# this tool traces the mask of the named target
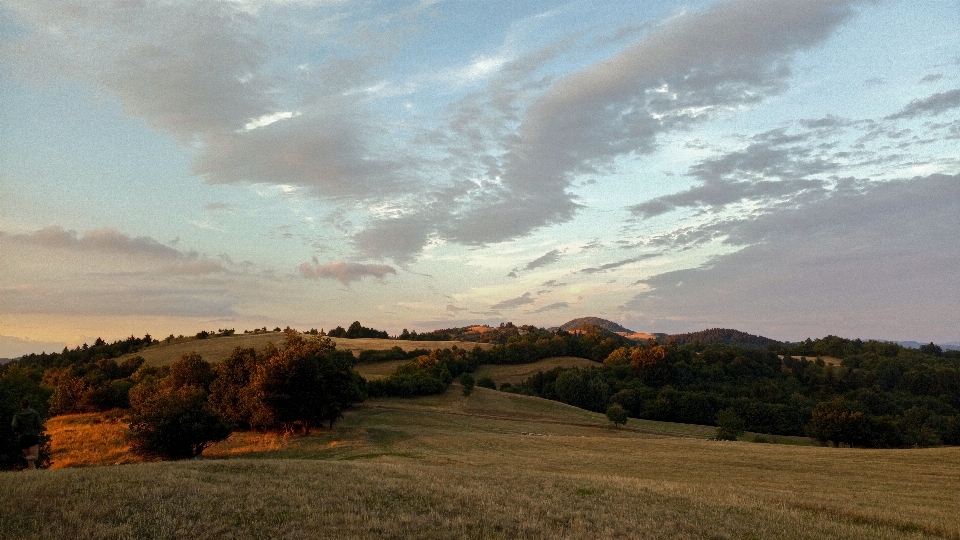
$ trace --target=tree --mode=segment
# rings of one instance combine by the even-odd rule
[[[843,443],[853,446],[862,445],[869,435],[869,416],[864,406],[858,402],[848,400],[842,397],[837,397],[829,401],[822,401],[815,406],[812,413],[812,418],[805,428],[806,433],[822,443],[831,443],[837,448]]]
[[[212,443],[226,439],[231,434],[231,427],[209,407],[205,390],[195,386],[174,387],[167,378],[158,383],[152,379],[135,387],[130,391],[130,402],[134,412],[131,418],[129,436],[132,450],[139,455],[175,460],[199,456]]]
[[[476,380],[476,386],[491,389],[496,389],[496,385],[492,378],[488,377],[481,377]]]
[[[301,430],[308,434],[313,426],[328,422],[331,427],[347,407],[364,399],[366,394],[366,382],[353,369],[353,355],[347,351],[336,351],[334,342],[326,337],[316,336],[306,340],[295,331],[288,330],[282,348],[271,351],[265,350],[261,361],[257,363],[255,372],[251,374],[250,387],[255,397],[250,404],[250,424],[263,429],[280,428],[287,430]]]
[[[249,427],[254,403],[256,396],[250,385],[251,376],[255,372],[259,356],[255,350],[251,348],[247,349],[237,346],[228,358],[214,366],[214,379],[210,385],[210,393],[208,397],[211,407],[227,421],[232,423]]]
[[[176,387],[191,386],[195,386],[208,392],[209,387],[215,376],[211,364],[203,360],[201,356],[196,351],[182,356],[181,359],[172,364],[170,370],[171,383]]]
[[[472,392],[475,384],[475,380],[473,376],[469,373],[463,373],[460,377],[460,383],[462,387],[462,392],[464,396],[469,396]]]
[[[625,425],[628,418],[627,411],[620,405],[615,403],[609,406],[606,411],[606,415],[609,421],[615,425]]]
[[[744,420],[737,414],[733,408],[727,408],[718,412],[716,418],[716,423],[718,427],[716,436],[716,440],[726,440],[735,441],[744,433],[745,427]]]
[[[359,321],[354,321],[348,328],[346,333],[346,337],[353,339],[363,337],[363,331],[364,329]]]

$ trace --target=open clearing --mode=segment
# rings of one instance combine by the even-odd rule
[[[170,343],[160,342],[135,353],[127,355],[117,359],[118,363],[129,357],[142,356],[149,365],[163,366],[172,364],[184,355],[194,352],[199,354],[207,361],[212,363],[219,362],[229,357],[233,350],[237,347],[261,349],[271,342],[278,346],[284,341],[284,334],[280,331],[255,334],[243,334],[221,337],[213,337],[205,339],[189,338],[178,339]],[[341,338],[331,338],[336,344],[338,350],[349,350],[355,353],[362,350],[387,350],[399,345],[404,351],[419,349],[442,349],[454,347],[471,350],[478,345],[484,348],[493,347],[489,344],[451,341],[418,341],[364,338],[353,339]]]
[[[710,429],[696,426],[684,437],[667,436],[645,428],[661,425],[630,420],[624,430],[611,428],[603,416],[541,399],[478,388],[465,398],[454,384],[446,394],[422,398],[371,400],[349,413],[333,430],[293,438],[240,433],[209,450],[206,459],[0,474],[0,538],[548,538],[859,538],[960,538],[960,448],[912,450],[862,450],[712,441],[704,439]]]
[[[474,374],[474,378],[489,377],[499,385],[506,382],[511,384],[515,384],[525,381],[538,372],[547,372],[558,367],[598,367],[602,365],[587,359],[576,357],[553,357],[531,363],[523,364],[493,365],[481,365]]]

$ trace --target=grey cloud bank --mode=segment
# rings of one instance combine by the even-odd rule
[[[782,339],[796,339],[800,336],[819,336],[824,326],[843,336],[921,336],[921,340],[946,341],[956,334],[956,306],[960,304],[960,273],[946,270],[960,265],[960,250],[956,249],[960,231],[960,175],[934,175],[906,180],[886,182],[853,182],[822,200],[799,209],[786,209],[754,218],[709,225],[707,234],[743,248],[729,255],[720,256],[704,266],[656,275],[643,281],[652,289],[633,298],[624,307],[638,313],[638,321],[660,319],[665,331],[685,331],[722,324]]]

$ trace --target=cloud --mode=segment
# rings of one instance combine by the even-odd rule
[[[26,354],[46,352],[59,352],[66,346],[66,342],[56,342],[38,341],[10,336],[0,335],[0,358],[17,358]]]
[[[132,276],[111,275],[101,276],[91,276],[77,282],[49,282],[41,287],[8,287],[0,289],[0,301],[10,313],[29,314],[80,315],[85,317],[104,316],[198,317],[213,318],[233,317],[237,314],[233,307],[236,296],[221,283],[185,283],[181,281],[166,282],[143,274]]]
[[[558,260],[561,252],[559,250],[555,249],[548,252],[527,264],[524,268],[526,270],[531,270],[552,264]]]
[[[960,274],[943,270],[960,266],[960,252],[956,248],[956,238],[960,237],[960,188],[960,175],[935,175],[891,181],[843,181],[829,196],[794,209],[705,225],[708,234],[726,238],[726,243],[741,249],[715,258],[704,266],[661,274],[641,281],[651,289],[635,297],[623,306],[647,321],[658,321],[662,331],[687,331],[722,324],[780,339],[795,340],[834,333],[851,337],[896,339],[905,336],[937,341],[956,338],[955,314],[960,298]]]
[[[204,209],[208,211],[214,212],[219,211],[224,211],[228,212],[234,209],[232,205],[228,203],[222,202],[212,202],[204,205]]]
[[[205,257],[193,251],[183,251],[164,245],[153,239],[145,236],[133,237],[112,228],[102,228],[91,230],[81,235],[74,231],[68,231],[59,226],[51,226],[31,233],[12,234],[0,231],[0,242],[6,241],[18,246],[44,248],[50,250],[59,250],[68,249],[80,253],[119,257],[129,260],[148,262],[156,269],[173,274],[202,275],[226,270],[221,263]]]
[[[646,254],[641,256],[626,259],[615,262],[605,264],[595,267],[586,268],[579,271],[580,273],[589,274],[599,273],[608,270],[614,269],[646,259],[659,256],[659,254]]]
[[[308,188],[316,195],[327,197],[366,197],[378,192],[395,194],[404,190],[396,181],[400,173],[396,164],[369,156],[367,141],[373,138],[372,134],[364,133],[362,115],[354,103],[332,97],[322,109],[243,132],[218,132],[206,134],[201,152],[192,164],[193,173],[206,177],[208,182],[216,184],[247,183],[264,183]]]
[[[807,191],[822,191],[825,185],[825,181],[799,179],[797,180],[745,182],[723,180],[713,180],[679,193],[661,197],[630,207],[629,210],[639,217],[648,219],[682,207],[708,206],[716,210],[730,204],[744,200],[759,201],[768,201],[779,198],[795,196]]]
[[[570,221],[581,207],[569,190],[576,175],[601,170],[619,157],[653,152],[659,136],[758,102],[785,90],[790,74],[789,65],[793,54],[819,45],[854,14],[854,1],[821,0],[787,3],[764,0],[732,0],[672,18],[616,54],[556,81],[527,105],[516,98],[531,93],[514,93],[505,80],[513,64],[504,64],[502,78],[494,78],[488,89],[494,97],[504,91],[500,107],[478,100],[461,102],[462,118],[494,118],[503,125],[492,126],[465,119],[437,137],[442,147],[457,151],[449,158],[457,176],[486,179],[477,183],[459,184],[457,190],[449,191],[444,205],[432,196],[409,217],[371,222],[355,240],[366,256],[384,256],[407,261],[418,253],[426,239],[434,235],[463,245],[482,245],[519,238],[538,228]],[[370,241],[396,224],[411,233],[402,247]],[[535,70],[527,66],[517,70],[527,76]],[[502,128],[515,123],[519,126],[515,133]]]
[[[299,268],[300,275],[308,279],[337,279],[346,286],[353,281],[358,281],[366,277],[373,277],[381,280],[388,274],[396,274],[395,269],[389,266],[374,264],[364,264],[339,261],[321,265],[315,259],[313,263],[302,263]]]
[[[534,299],[531,297],[531,293],[527,292],[520,296],[515,298],[502,301],[493,305],[490,309],[494,311],[505,309],[515,308],[520,306],[534,303]]]
[[[305,48],[323,46],[317,41],[350,41],[350,32],[364,33],[363,25],[325,28],[320,20],[341,8],[318,5],[307,11],[291,3],[281,3],[268,10],[251,10],[236,2],[198,1],[147,2],[56,0],[39,0],[17,4],[8,11],[11,19],[25,31],[17,39],[3,42],[0,55],[23,79],[73,77],[118,97],[127,115],[144,119],[151,126],[196,149],[191,167],[194,173],[215,184],[258,183],[304,187],[321,197],[368,197],[386,192],[393,194],[404,191],[408,184],[396,181],[403,175],[388,158],[375,156],[385,137],[382,124],[371,120],[365,95],[349,91],[355,86],[363,86],[378,76],[369,69],[377,60],[376,39],[369,39],[371,51],[323,55],[321,62],[301,70],[276,55],[286,47],[275,38],[277,29],[287,32]],[[315,22],[307,34],[297,34]]]
[[[890,177],[896,167],[905,164],[915,168],[917,161],[906,161],[904,154],[890,151],[889,141],[898,140],[898,149],[922,143],[906,131],[893,129],[887,124],[870,120],[855,121],[831,116],[821,118],[800,120],[791,125],[754,135],[742,149],[731,150],[700,160],[688,168],[687,175],[701,183],[684,191],[654,198],[628,208],[637,218],[648,219],[682,208],[695,208],[718,212],[733,204],[748,203],[754,208],[768,211],[773,208],[792,207],[823,198],[832,184],[844,173],[864,174],[872,169],[878,178]],[[874,149],[866,149],[869,143]]]
[[[19,4],[9,14],[31,31],[24,37],[5,46],[3,54],[25,77],[42,76],[45,68],[60,75],[68,74],[104,87],[119,97],[128,113],[145,119],[152,125],[188,143],[193,135],[241,129],[250,120],[274,111],[268,92],[272,82],[262,72],[268,56],[268,47],[259,34],[255,18],[228,2],[145,2],[133,3],[118,1],[93,2],[38,0]]]
[[[566,302],[557,302],[544,306],[533,311],[532,313],[541,313],[561,309],[565,309],[571,306]]]
[[[920,116],[936,116],[951,109],[960,107],[960,88],[952,90],[934,94],[925,98],[917,99],[913,100],[898,112],[885,118],[892,120],[914,118]]]
[[[0,252],[5,254],[3,273],[5,278],[0,287],[0,302],[6,314],[38,314],[100,316],[205,317],[222,318],[237,315],[234,307],[242,293],[255,282],[264,285],[263,278],[252,275],[257,268],[249,263],[234,264],[228,257],[212,258],[194,251],[178,250],[145,236],[132,236],[112,228],[102,228],[80,233],[57,226],[52,226],[32,232],[20,233],[0,232]]]
[[[404,211],[387,218],[372,213],[349,238],[360,256],[409,263],[433,237],[473,247],[519,238],[539,228],[572,220],[581,207],[571,192],[576,176],[608,167],[618,158],[654,151],[660,136],[759,102],[785,90],[793,54],[819,45],[854,14],[854,1],[820,0],[786,3],[770,0],[730,0],[670,18],[613,55],[557,80],[554,63],[566,51],[577,51],[584,45],[574,33],[526,54],[498,53],[477,56],[473,67],[484,86],[441,113],[444,125],[409,129],[409,120],[380,117],[385,101],[362,90],[384,84],[383,66],[411,21],[427,14],[416,7],[389,14],[356,5],[318,4],[310,11],[294,3],[249,4],[233,2],[94,2],[39,0],[11,7],[11,18],[26,31],[3,44],[2,55],[21,77],[55,76],[69,75],[117,95],[126,112],[194,147],[192,171],[215,184],[262,183],[303,188],[305,193],[347,205],[374,200],[398,205]],[[289,32],[297,46],[316,54],[319,60],[290,66],[275,55],[286,46],[272,37],[277,27]]]

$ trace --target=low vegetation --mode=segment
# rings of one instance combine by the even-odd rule
[[[153,341],[150,336],[22,359],[0,366],[0,414],[13,412],[20,397],[28,397],[48,420],[40,462],[52,468],[28,474],[0,473],[0,538],[80,537],[388,538],[960,538],[955,480],[960,474],[960,447],[960,427],[960,355],[931,346],[914,351],[895,344],[828,337],[799,343],[739,346],[718,342],[634,342],[592,325],[570,332],[504,325],[469,330],[490,337],[490,343],[441,342],[358,337],[367,330],[356,322],[351,337],[331,339],[320,332],[207,332],[208,336]],[[4,438],[0,466],[18,468],[19,451]],[[145,356],[186,346],[194,348],[171,361]],[[713,330],[700,337],[722,341],[727,334]],[[237,346],[238,340],[264,340],[257,347]],[[173,463],[155,460],[197,458]]]
[[[868,450],[786,446],[672,437],[630,430],[610,428],[606,416],[536,398],[476,388],[468,398],[453,386],[444,394],[411,399],[390,398],[371,400],[351,412],[332,429],[282,439],[282,446],[216,459],[41,471],[34,474],[3,473],[0,483],[0,537],[32,539],[74,537],[90,538],[147,537],[160,539],[189,537],[272,538],[643,538],[904,539],[960,537],[956,513],[960,495],[951,482],[960,475],[960,449]]]

